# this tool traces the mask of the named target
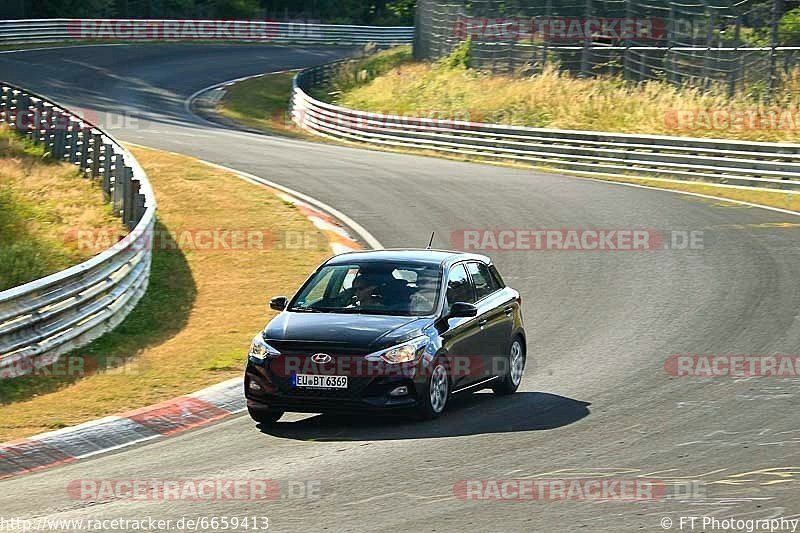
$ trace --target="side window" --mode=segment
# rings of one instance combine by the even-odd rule
[[[487,266],[482,263],[471,262],[467,264],[467,269],[473,281],[478,301],[479,300],[497,291],[499,287],[497,285]]]
[[[489,267],[489,268],[496,285],[497,285],[498,289],[506,288],[506,285],[498,271],[496,267],[493,265]]]
[[[457,265],[449,271],[447,282],[447,301],[448,305],[458,302],[474,303],[476,301],[470,280],[463,265]]]

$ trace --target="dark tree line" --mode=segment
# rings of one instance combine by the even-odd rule
[[[124,18],[230,18],[253,19],[261,18],[284,19],[306,19],[334,23],[369,24],[387,25],[392,24],[412,25],[415,0],[0,0],[0,18],[84,18],[88,17],[105,18],[115,17]]]

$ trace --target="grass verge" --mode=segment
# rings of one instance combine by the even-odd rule
[[[0,130],[0,290],[8,289],[62,270],[88,259],[97,252],[79,245],[77,230],[100,231],[122,235],[126,231],[120,220],[112,216],[96,183],[83,178],[72,165],[53,161],[44,157],[43,150],[32,145],[3,126]]]
[[[552,66],[539,75],[513,77],[488,73],[463,67],[462,63],[448,58],[435,63],[413,62],[406,47],[379,53],[343,70],[333,80],[330,101],[346,107],[388,114],[474,121],[533,127],[736,139],[757,141],[800,142],[800,69],[795,69],[781,79],[780,91],[770,104],[765,104],[760,91],[740,92],[729,98],[725,87],[714,87],[708,91],[674,86],[662,81],[631,83],[617,77],[577,78]],[[388,66],[384,70],[374,68],[375,64]]]
[[[289,104],[292,92],[292,84],[296,71],[269,74],[241,81],[227,88],[223,98],[216,108],[218,114],[236,123],[269,133],[320,140],[320,138],[297,128],[289,115]],[[369,55],[354,65],[344,66],[339,73],[335,87],[313,91],[311,96],[324,100],[329,100],[359,86],[367,80],[383,74],[411,59],[411,51],[409,47],[398,47],[377,54]]]
[[[262,76],[242,81],[228,88],[222,100],[216,110],[221,116],[248,127],[274,134],[280,134],[295,137],[305,136],[302,131],[294,126],[288,113],[292,90],[292,80],[297,72],[281,72]]]
[[[274,195],[227,173],[186,157],[145,149],[132,149],[149,175],[159,202],[159,229],[178,236],[204,229],[265,232],[275,238],[265,238],[266,245],[241,250],[203,249],[183,246],[178,249],[154,248],[150,288],[138,306],[116,330],[67,357],[81,361],[85,368],[101,369],[94,372],[55,376],[40,375],[0,381],[0,442],[75,424],[172,398],[241,374],[250,339],[269,320],[268,296],[291,293],[317,264],[331,254],[326,239],[303,214]],[[291,235],[308,236],[312,246],[301,249],[283,245]]]

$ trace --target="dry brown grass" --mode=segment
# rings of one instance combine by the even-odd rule
[[[800,142],[800,69],[794,71],[783,80],[778,98],[769,105],[762,104],[751,94],[741,93],[732,98],[727,97],[723,88],[708,92],[687,88],[678,88],[663,82],[655,81],[639,84],[627,83],[616,77],[580,79],[551,67],[539,75],[528,77],[495,76],[470,69],[444,68],[441,64],[409,63],[402,64],[362,85],[350,88],[337,96],[336,103],[356,109],[401,115],[459,119],[533,127],[742,139],[759,141]]]
[[[64,269],[81,262],[96,254],[96,250],[78,245],[77,231],[100,231],[122,235],[126,231],[120,220],[112,216],[108,205],[103,202],[102,193],[96,182],[81,177],[72,165],[54,162],[44,158],[42,150],[30,145],[3,126],[0,130],[0,291]]]
[[[50,388],[39,383],[23,390],[9,388],[6,394],[18,400],[0,406],[0,442],[86,421],[175,397],[241,374],[250,341],[274,313],[267,308],[268,296],[292,293],[315,266],[330,254],[325,237],[297,210],[268,191],[189,158],[145,149],[133,150],[152,181],[159,204],[159,222],[170,232],[205,229],[264,230],[278,233],[284,231],[311,232],[318,246],[313,249],[280,249],[273,247],[243,251],[155,251],[151,289],[131,316],[118,329],[79,353],[98,359],[111,355],[124,357],[127,364],[71,382],[55,381]]]

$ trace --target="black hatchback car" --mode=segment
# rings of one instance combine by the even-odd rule
[[[490,259],[480,254],[427,250],[387,250],[347,253],[335,256],[320,266],[293,298],[273,297],[270,308],[281,311],[253,341],[248,358],[244,385],[249,413],[254,420],[263,424],[277,421],[285,411],[324,413],[368,410],[414,412],[425,420],[440,416],[452,394],[491,388],[496,394],[513,394],[520,385],[527,358],[519,292],[506,286]]]

